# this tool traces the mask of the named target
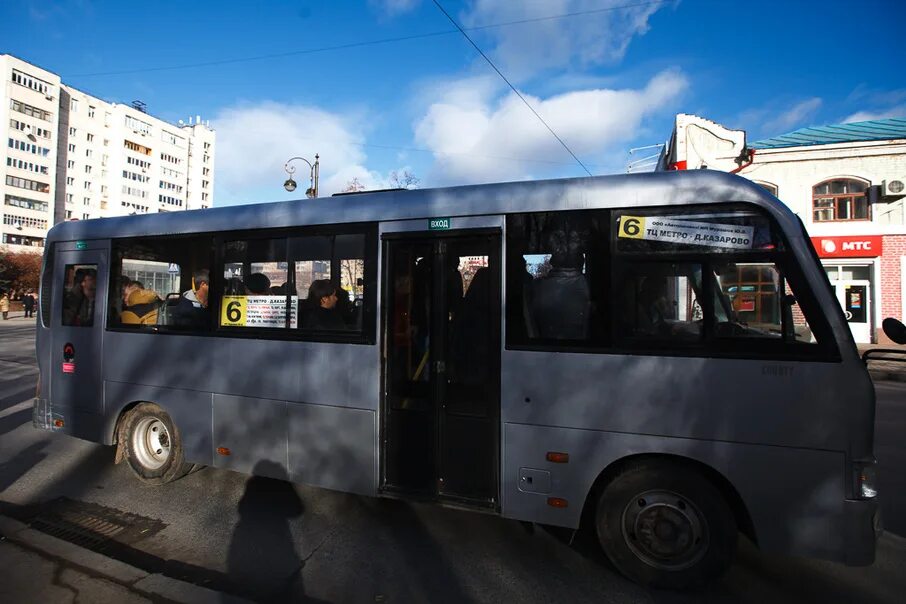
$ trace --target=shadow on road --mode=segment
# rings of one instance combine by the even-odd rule
[[[268,582],[270,590],[256,599],[263,602],[299,601],[300,597],[304,598],[304,587],[302,573],[305,564],[298,554],[290,527],[290,520],[303,515],[305,508],[293,485],[289,483],[285,468],[281,465],[270,461],[259,461],[254,468],[252,477],[247,481],[244,493],[238,505],[239,521],[234,530],[228,551],[227,568],[230,580],[238,584],[261,583],[260,569],[274,569],[281,575]],[[283,479],[266,478],[261,475],[279,477]],[[250,572],[256,575],[246,577]]]

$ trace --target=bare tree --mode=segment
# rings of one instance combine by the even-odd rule
[[[354,177],[354,178],[348,181],[342,192],[360,192],[365,190],[366,186],[359,181],[358,177]]]
[[[405,170],[401,173],[395,170],[390,173],[389,183],[391,188],[414,189],[418,188],[420,181],[420,179],[408,170]]]

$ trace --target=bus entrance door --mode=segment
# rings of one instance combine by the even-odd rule
[[[398,490],[485,507],[497,506],[499,410],[500,274],[499,234],[405,238],[385,242],[387,264],[384,289],[385,379],[382,436],[382,482],[385,490]]]
[[[56,427],[83,438],[94,439],[101,436],[99,432],[103,416],[103,402],[101,378],[101,347],[106,295],[107,273],[106,251],[89,249],[85,250],[59,251],[55,254],[53,274],[55,280],[51,303],[49,323],[52,327],[52,340],[50,354],[50,389],[49,398],[55,419],[64,422]]]

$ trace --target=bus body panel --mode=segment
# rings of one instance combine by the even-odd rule
[[[847,533],[854,510],[846,510],[842,472],[844,461],[842,452],[823,451],[610,432],[507,423],[504,427],[503,515],[510,518],[573,528],[578,528],[585,500],[597,476],[612,463],[633,455],[665,454],[693,460],[709,466],[726,478],[738,492],[751,517],[759,547],[765,551],[786,552],[840,561],[847,558]],[[528,490],[521,479],[526,469],[549,473],[550,491],[544,493]],[[547,451],[569,452],[569,463],[551,463],[544,458]],[[557,508],[547,504],[548,497],[565,498],[569,507]],[[863,526],[871,527],[871,514],[860,511]]]
[[[379,359],[377,346],[278,340],[108,331],[105,335],[104,379],[114,381],[186,389],[256,398],[293,401],[333,406],[377,410],[379,383]]]
[[[865,375],[843,371],[842,363],[643,355],[549,353],[509,350],[502,355],[502,418],[506,422],[566,427],[816,449],[847,451],[850,427],[847,423],[849,402],[871,396],[872,386]],[[814,400],[817,405],[802,405],[803,400]]]

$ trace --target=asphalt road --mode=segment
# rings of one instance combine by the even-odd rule
[[[824,602],[829,601],[900,602],[906,589],[906,538],[906,524],[892,512],[906,512],[906,446],[902,439],[906,425],[906,384],[879,384],[876,447],[881,466],[888,533],[879,542],[877,563],[867,568],[850,568],[822,561],[764,555],[742,539],[739,558],[726,577],[702,593],[686,595],[647,590],[621,578],[607,563],[592,540],[582,535],[570,546],[570,532],[541,528],[495,517],[399,501],[367,498],[205,468],[167,486],[146,488],[135,480],[126,465],[114,466],[112,448],[32,429],[30,421],[35,378],[33,328],[20,324],[0,326],[0,507],[7,514],[26,514],[36,504],[64,497],[138,515],[134,520],[143,527],[127,546],[109,553],[135,564],[165,569],[166,573],[257,600],[352,602],[700,602]]]

